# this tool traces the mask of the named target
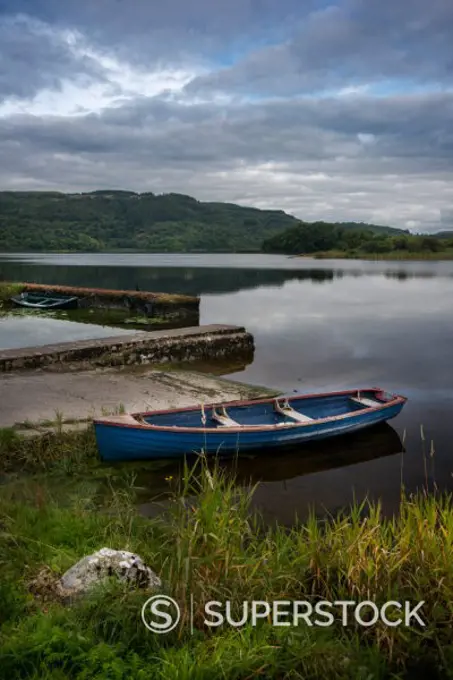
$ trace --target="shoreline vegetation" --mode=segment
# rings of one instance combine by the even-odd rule
[[[297,255],[294,257],[313,257],[316,259],[333,259],[391,261],[444,261],[453,260],[453,248],[447,250],[443,250],[436,252],[428,252],[424,251],[416,252],[411,252],[391,251],[383,253],[377,253],[353,252],[335,250],[331,251],[318,252],[311,256],[303,255]]]
[[[233,477],[200,456],[194,464],[186,465],[181,480],[168,479],[169,495],[162,513],[153,519],[143,518],[136,509],[134,468],[112,469],[98,463],[93,430],[77,434],[59,433],[49,438],[25,441],[14,431],[0,429],[0,573],[0,667],[5,678],[39,680],[113,680],[248,679],[257,677],[270,680],[377,678],[450,678],[453,661],[452,617],[453,613],[453,504],[451,496],[434,493],[406,494],[402,486],[399,514],[391,519],[383,516],[379,504],[363,503],[326,517],[312,517],[304,524],[266,526],[249,507],[256,487],[237,487]],[[242,602],[261,601],[371,601],[379,607],[389,600],[423,604],[419,612],[425,625],[389,626],[380,621],[371,626],[343,625],[337,619],[330,627],[310,626],[302,622],[298,627],[274,626],[265,618],[256,623],[210,629],[204,624],[204,604],[210,601],[231,601],[234,620],[241,620]],[[178,628],[166,635],[156,635],[147,630],[140,619],[141,608],[154,591],[135,590],[112,580],[82,599],[65,605],[55,596],[54,583],[74,563],[104,546],[130,551],[141,556],[163,581],[163,592],[178,601],[182,615]],[[107,491],[99,500],[98,483],[102,480]],[[193,600],[193,635],[188,623]]]
[[[379,260],[453,260],[453,231],[450,238],[433,235],[417,235],[402,231],[357,224],[338,224],[322,222],[308,223],[302,222],[264,241],[261,249],[266,253],[285,254],[297,257],[313,257],[317,259],[356,259]]]

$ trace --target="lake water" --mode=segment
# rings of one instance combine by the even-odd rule
[[[328,445],[340,461],[334,470],[318,470],[319,462],[302,469],[300,455],[247,464],[244,469],[254,478],[264,479],[257,493],[257,501],[266,515],[288,521],[295,511],[304,516],[308,504],[333,509],[348,503],[352,498],[379,497],[388,511],[397,506],[402,474],[406,488],[411,491],[435,480],[440,488],[452,489],[453,458],[451,443],[453,431],[453,262],[410,262],[324,261],[263,255],[84,254],[0,255],[0,278],[45,283],[131,289],[137,285],[144,290],[201,295],[200,323],[224,323],[244,325],[254,334],[256,347],[254,362],[231,377],[251,383],[304,392],[377,385],[406,395],[410,400],[399,417],[391,422],[392,430],[355,440],[350,448],[364,452],[345,467],[349,455],[336,444]],[[39,320],[39,329],[14,328],[9,320],[0,325],[0,348],[8,333],[10,346],[18,342],[23,346],[28,332],[42,340],[51,333],[54,341],[78,338],[79,324],[48,325],[52,320]],[[83,328],[83,333],[100,333],[111,334],[111,329]],[[399,440],[404,438],[406,453],[401,457]],[[434,441],[435,455],[429,455],[430,441]],[[427,452],[424,457],[421,426]]]
[[[23,315],[0,317],[0,349],[8,349],[22,347],[32,347],[68,341],[108,337],[115,335],[128,335],[132,331],[125,329],[114,329],[91,324],[84,324],[32,315],[28,312]]]

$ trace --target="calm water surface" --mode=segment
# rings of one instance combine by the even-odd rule
[[[308,505],[333,510],[350,502],[353,498],[380,497],[387,511],[397,506],[402,478],[409,491],[435,480],[439,487],[452,489],[453,458],[451,442],[453,431],[453,262],[408,262],[324,261],[260,255],[157,255],[142,254],[0,255],[0,278],[18,280],[115,288],[134,288],[201,295],[201,323],[227,323],[245,325],[255,336],[256,351],[253,363],[230,376],[248,382],[304,392],[374,385],[409,396],[409,401],[400,417],[391,423],[392,429],[362,435],[344,443],[324,445],[323,451],[303,452],[241,463],[241,475],[263,480],[255,499],[265,514],[289,522],[296,512],[303,517]],[[21,318],[19,327],[9,320],[0,322],[0,347],[37,343],[51,334],[54,341],[79,337],[80,325],[38,319],[28,329]],[[83,326],[84,338],[103,332],[111,336],[111,329]],[[149,488],[157,488],[164,477],[154,472],[148,480]],[[431,439],[435,448],[434,456],[429,454]],[[406,454],[401,455],[403,438]],[[426,439],[424,458],[422,436]]]

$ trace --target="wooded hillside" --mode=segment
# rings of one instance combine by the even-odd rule
[[[0,192],[0,251],[99,251],[121,249],[132,249],[154,252],[209,252],[260,251],[262,240],[298,223],[295,218],[281,211],[262,210],[225,203],[205,203],[188,196],[177,194],[155,195],[151,193],[138,194],[124,191],[97,191],[84,194],[67,194],[47,192]]]

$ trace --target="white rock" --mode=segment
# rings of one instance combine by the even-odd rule
[[[82,594],[108,577],[115,576],[120,580],[142,588],[157,588],[161,586],[161,580],[143,561],[141,557],[131,552],[104,548],[93,554],[83,558],[69,569],[61,578],[58,583],[58,588],[63,596],[70,596]]]

